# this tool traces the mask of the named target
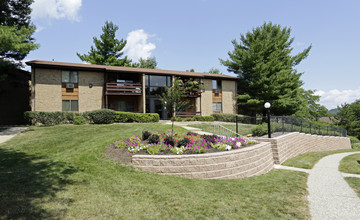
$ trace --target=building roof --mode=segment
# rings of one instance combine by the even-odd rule
[[[33,67],[57,68],[68,69],[85,70],[106,72],[132,72],[149,74],[160,75],[165,75],[184,76],[198,78],[210,78],[214,79],[216,78],[220,79],[237,80],[238,78],[236,77],[220,74],[201,73],[195,72],[176,71],[170,70],[155,69],[137,68],[130,67],[112,66],[103,65],[87,64],[74,63],[62,62],[47,61],[37,60],[27,61],[26,64]]]

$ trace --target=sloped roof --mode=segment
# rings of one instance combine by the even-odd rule
[[[233,80],[239,79],[236,77],[220,74],[201,73],[195,72],[176,71],[170,70],[155,69],[137,68],[130,67],[110,66],[105,65],[85,64],[78,63],[60,62],[49,61],[37,60],[33,60],[25,63],[28,65],[34,67],[58,68],[69,69],[99,71],[106,72],[104,71],[113,72],[132,72],[149,74],[160,75],[166,75],[183,76],[201,78],[215,78]]]

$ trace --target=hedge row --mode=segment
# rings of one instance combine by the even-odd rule
[[[35,125],[39,124],[46,125],[73,124],[82,124],[87,123],[102,124],[110,124],[114,122],[140,122],[144,123],[149,122],[158,122],[160,118],[157,113],[138,113],[120,112],[116,112],[112,110],[106,109],[101,109],[82,113],[64,112],[48,112],[32,111],[28,111],[23,114],[27,124]],[[73,122],[75,118],[75,123]]]
[[[180,117],[174,117],[170,119],[172,120],[181,122],[182,121],[214,121],[214,117],[212,116],[195,116],[193,117],[184,118]]]

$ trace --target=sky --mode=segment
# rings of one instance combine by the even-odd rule
[[[84,1],[80,0],[34,0],[32,7],[32,21],[38,28],[34,36],[40,48],[31,52],[25,60],[52,60],[62,62],[82,63],[75,53],[86,54],[93,44],[93,37],[99,37],[102,32],[102,27],[106,21],[110,21],[119,26],[116,38],[128,40],[124,53],[136,62],[139,58],[156,57],[159,69],[186,71],[192,68],[197,72],[206,72],[213,68],[220,69],[223,74],[233,75],[228,72],[226,67],[221,65],[219,59],[228,59],[228,52],[233,50],[232,39],[239,41],[240,35],[251,31],[265,22],[269,22],[291,28],[291,36],[295,38],[293,45],[294,56],[312,44],[312,48],[308,57],[295,67],[299,73],[303,73],[301,79],[304,83],[303,88],[317,91],[314,93],[321,96],[320,104],[325,105],[329,110],[346,103],[351,103],[360,97],[360,42],[360,1],[356,0],[254,0],[250,1],[234,0],[136,0],[129,1],[109,0],[96,1],[92,0]]]

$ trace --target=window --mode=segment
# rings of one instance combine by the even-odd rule
[[[212,89],[215,90],[221,90],[221,80],[212,80]]]
[[[65,83],[78,83],[78,72],[76,71],[62,71],[62,82]]]
[[[213,102],[213,111],[219,112],[222,111],[222,102]]]
[[[128,112],[135,112],[135,106],[134,101],[120,101],[118,102],[117,111]]]
[[[62,111],[78,111],[78,100],[62,100]]]

